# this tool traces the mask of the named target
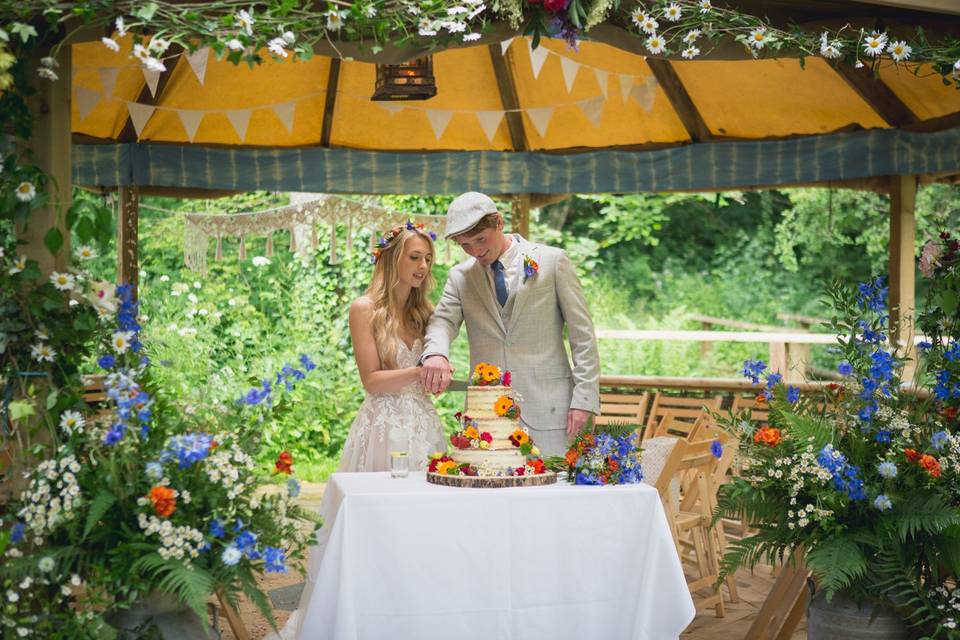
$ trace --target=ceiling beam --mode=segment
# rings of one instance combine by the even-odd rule
[[[960,127],[960,111],[921,121],[902,127],[906,130],[918,132],[934,132],[953,128]]]
[[[330,140],[339,81],[341,62],[340,58],[331,58],[326,89],[325,103],[322,122],[320,146],[330,148]]]
[[[147,105],[158,105],[165,88],[184,51],[183,46],[173,42],[161,58],[165,61],[166,70],[162,72],[159,77],[155,94],[151,93],[145,78],[144,84],[135,102]],[[137,142],[137,134],[129,113],[125,124],[117,138],[117,142]]]
[[[918,123],[919,119],[901,99],[878,77],[874,77],[873,72],[866,66],[858,69],[847,63],[841,62],[834,67],[836,71],[861,98],[883,119],[892,127],[901,127]]]
[[[510,68],[512,61],[512,50],[502,51],[500,43],[488,44],[489,51],[502,105],[504,109],[513,151],[525,151],[529,150],[517,93],[514,77]]]
[[[680,79],[671,62],[665,59],[648,58],[646,62],[660,85],[693,142],[704,142],[709,140],[713,137],[706,123]]]

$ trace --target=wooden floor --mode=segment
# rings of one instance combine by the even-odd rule
[[[775,581],[769,566],[759,565],[754,572],[741,571],[736,574],[740,602],[735,604],[726,602],[726,614],[724,618],[716,618],[712,609],[699,613],[681,636],[681,640],[742,640]],[[270,634],[271,627],[251,604],[243,601],[240,612],[252,640],[262,640]],[[268,574],[261,582],[262,588],[267,592],[292,585],[302,581],[298,574],[293,572],[286,574]],[[305,484],[298,502],[309,508],[318,508],[324,485]],[[806,640],[806,628],[804,619],[789,640]],[[236,640],[236,636],[232,634],[225,620],[221,619],[222,640]],[[289,615],[288,611],[277,608],[274,612],[278,624],[281,628]]]

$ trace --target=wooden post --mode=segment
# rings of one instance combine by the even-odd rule
[[[138,297],[139,264],[138,255],[139,192],[138,186],[129,186],[119,188],[120,201],[118,225],[118,266],[117,270],[118,282],[131,284],[133,288],[134,300]]]
[[[71,168],[71,97],[72,51],[70,46],[61,47],[58,59],[59,66],[56,70],[60,80],[52,81],[37,78],[41,57],[49,54],[45,51],[34,55],[28,72],[33,79],[37,92],[27,100],[34,120],[30,144],[37,165],[49,175],[46,191],[49,199],[44,207],[33,210],[25,224],[17,224],[17,240],[24,242],[20,250],[27,258],[38,261],[41,273],[45,276],[54,270],[65,270],[70,262],[70,235],[65,223],[66,213],[71,205],[72,193]],[[63,245],[54,257],[44,245],[44,238],[51,228],[57,228],[63,236]]]
[[[916,366],[914,337],[915,281],[915,239],[916,231],[915,208],[917,181],[915,176],[891,176],[890,193],[889,263],[890,342],[907,359],[902,376],[904,382],[912,381]]]
[[[514,195],[512,202],[511,225],[511,229],[514,233],[518,233],[524,238],[529,240],[529,226],[530,194]]]

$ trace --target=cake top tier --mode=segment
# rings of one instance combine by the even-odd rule
[[[509,371],[502,371],[498,366],[487,363],[478,363],[474,369],[473,374],[470,381],[472,386],[502,386],[509,387],[511,384],[511,375]]]

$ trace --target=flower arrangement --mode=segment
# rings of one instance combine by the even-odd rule
[[[927,308],[917,322],[932,339],[920,345],[924,347],[918,377],[938,384],[931,398],[900,384],[904,359],[890,347],[887,337],[887,289],[881,277],[853,288],[838,284],[827,288],[828,298],[835,310],[832,328],[838,336],[842,382],[824,386],[823,390],[802,395],[759,361],[746,361],[743,372],[755,383],[764,385],[761,393],[769,402],[769,424],[754,425],[747,411],[735,416],[718,416],[725,427],[739,436],[743,473],[720,489],[719,515],[745,518],[758,532],[732,543],[722,565],[724,576],[742,566],[753,566],[762,558],[780,558],[802,547],[805,561],[829,599],[839,591],[858,601],[869,601],[893,608],[908,622],[933,637],[956,637],[957,610],[945,618],[943,612],[960,570],[960,447],[955,408],[960,400],[960,387],[954,391],[953,376],[960,328],[948,294],[956,284],[956,249],[950,254],[949,238],[944,238],[943,262],[929,259],[932,280]]]
[[[475,386],[510,386],[511,382],[511,375],[510,371],[505,371],[501,372],[500,368],[494,365],[486,363],[478,363],[474,369],[471,379],[471,384]]]
[[[508,418],[512,420],[518,420],[520,416],[520,409],[518,404],[509,396],[501,396],[495,401],[494,408],[495,413],[499,416]]]
[[[533,277],[538,273],[539,269],[538,263],[526,254],[524,257],[523,264],[524,282]]]
[[[548,461],[549,466],[558,471],[566,472],[568,480],[580,485],[588,485],[629,484],[642,482],[641,453],[636,432],[628,426],[608,425],[601,430],[582,430],[571,444],[563,458],[555,458]]]
[[[509,441],[514,447],[519,448],[524,455],[529,455],[533,453],[534,446],[527,431],[522,428],[518,428],[513,431],[509,437]]]
[[[428,472],[444,475],[478,476],[478,470],[476,466],[465,463],[458,463],[446,454],[440,453],[431,454],[430,462],[428,466]]]
[[[479,430],[477,421],[458,411],[455,415],[462,428],[450,436],[450,441],[453,446],[458,449],[489,449],[493,439],[492,435],[488,432]]]
[[[396,226],[386,233],[378,238],[376,246],[372,251],[372,256],[371,261],[375,264],[379,259],[383,250],[387,248],[392,241],[405,229],[411,231],[416,230],[427,233],[432,241],[436,241],[436,233],[432,231],[426,232],[424,223],[413,223],[412,220],[407,220],[405,224]]]
[[[228,429],[215,422],[199,424],[164,398],[152,381],[147,347],[141,342],[136,302],[129,287],[92,283],[82,271],[51,277],[50,289],[29,295],[61,295],[61,315],[50,312],[36,344],[37,366],[49,367],[50,386],[43,397],[22,396],[16,411],[19,420],[31,416],[50,428],[46,458],[29,470],[26,487],[0,521],[0,591],[4,594],[3,625],[16,637],[59,639],[107,637],[116,612],[132,607],[153,593],[169,593],[207,620],[206,600],[216,593],[229,603],[246,594],[271,621],[271,607],[256,581],[257,574],[300,568],[317,519],[291,501],[300,488],[292,476],[283,488],[265,486],[271,475],[253,461],[262,446],[260,435],[274,405],[282,403],[282,394],[314,366],[307,356],[301,358],[302,371],[287,365],[272,384],[268,379],[237,401]],[[80,364],[93,359],[103,371],[108,400],[100,410],[92,410],[83,403]],[[292,475],[294,460],[288,452],[282,452],[274,465],[275,474]],[[34,320],[28,305],[22,316],[29,325]]]

